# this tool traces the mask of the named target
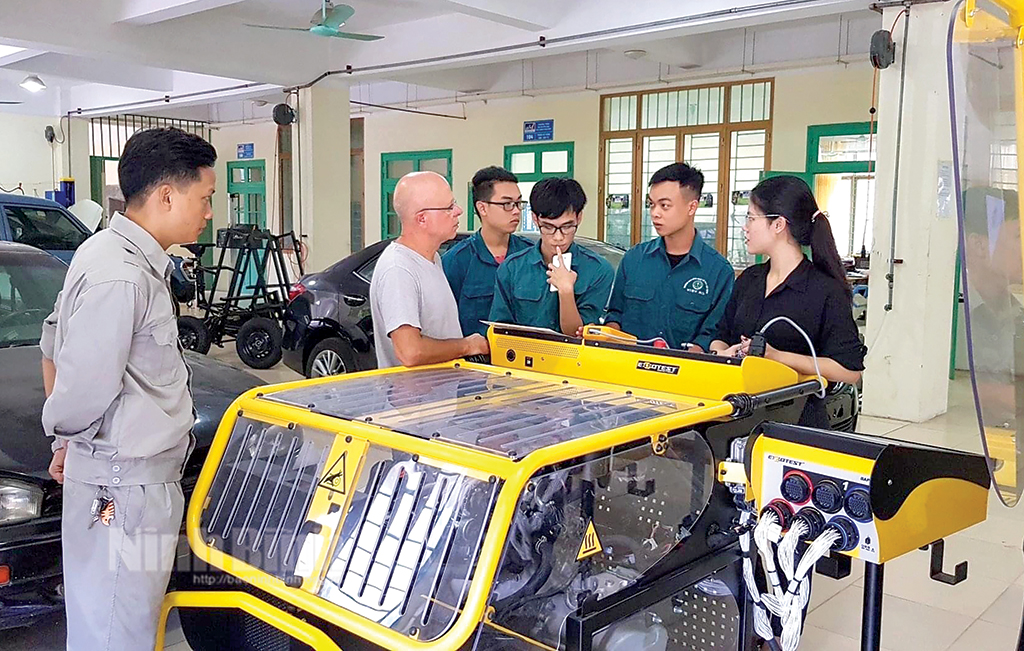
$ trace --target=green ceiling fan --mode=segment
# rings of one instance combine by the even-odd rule
[[[310,28],[300,27],[286,27],[266,25],[254,25],[248,24],[246,26],[263,29],[308,32],[317,36],[333,37],[359,41],[375,41],[385,38],[381,36],[339,31],[355,13],[355,8],[344,4],[335,5],[329,0],[323,0],[321,10],[313,15]]]

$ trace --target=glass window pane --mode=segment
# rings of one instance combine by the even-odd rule
[[[236,167],[232,169],[231,178],[231,183],[244,183],[246,180],[246,169],[244,168]]]
[[[264,171],[262,168],[254,167],[249,169],[248,175],[250,183],[264,183]]]
[[[541,153],[541,172],[544,174],[568,174],[569,168],[569,160],[568,151],[562,150],[560,151],[546,151]]]
[[[387,162],[387,178],[392,179],[398,179],[405,175],[414,171],[414,160],[392,160]]]
[[[511,157],[511,172],[515,174],[531,174],[535,173],[535,154],[532,152],[521,152],[519,153],[513,153]]]
[[[687,135],[684,141],[684,161],[703,172],[705,180],[700,205],[695,216],[695,226],[706,243],[714,246],[716,241],[718,205],[720,200],[718,191],[720,148],[720,135],[716,133]]]
[[[646,196],[646,189],[652,176],[661,168],[674,162],[676,157],[676,135],[656,136],[643,138],[643,147],[642,167],[644,195]],[[649,210],[645,207],[642,212],[642,219],[640,237],[640,241],[646,241],[656,237]]]
[[[666,93],[667,103],[666,118],[665,122],[666,126],[674,127],[680,125],[680,105],[685,106],[685,98],[681,102],[680,95],[685,93],[677,92]]]
[[[396,213],[389,212],[387,215],[387,233],[384,234],[386,238],[391,237],[396,237],[400,235],[401,229],[400,221]]]
[[[423,159],[419,161],[419,171],[431,171],[448,178],[450,174],[449,167],[449,163],[447,158],[435,158],[431,159]]]
[[[709,101],[708,124],[719,124],[723,122],[724,104],[724,88],[720,87],[712,90]]]
[[[518,184],[522,196],[526,202],[522,208],[521,223],[520,230],[524,232],[536,232],[538,229],[532,217],[532,212],[529,206],[529,197],[536,182],[521,182]]]
[[[605,242],[627,249],[631,246],[631,205],[633,186],[633,138],[628,138],[606,139],[605,148],[606,153],[605,180],[605,195],[603,199],[605,208]]]
[[[734,267],[745,268],[754,261],[747,251],[743,230],[749,199],[749,191],[758,183],[764,164],[766,134],[763,130],[733,132],[730,150],[730,202],[728,210],[727,257]]]
[[[823,136],[819,138],[818,147],[818,163],[824,163],[870,161],[875,160],[875,154],[871,145],[869,134],[854,135]]]

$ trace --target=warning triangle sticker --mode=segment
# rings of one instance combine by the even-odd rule
[[[347,449],[334,463],[319,482],[320,486],[330,491],[342,494],[346,493],[346,467]]]
[[[584,534],[576,560],[579,561],[601,552],[602,547],[592,520],[591,520]]]

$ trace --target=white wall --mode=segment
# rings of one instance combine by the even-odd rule
[[[554,142],[574,142],[574,176],[582,185],[589,199],[580,233],[586,236],[597,237],[598,143],[600,96],[595,92],[553,96],[478,102],[465,105],[466,121],[393,112],[371,113],[365,119],[365,238],[367,245],[381,238],[380,166],[382,153],[452,148],[453,185],[456,199],[467,213],[463,220],[463,229],[468,224],[467,185],[477,170],[490,165],[503,165],[504,146],[523,144],[523,121],[554,119]],[[428,109],[433,112],[461,114],[462,106]]]
[[[846,67],[836,66],[823,69],[777,75],[774,99],[774,117],[772,139],[772,169],[784,171],[805,171],[807,126],[851,122],[866,122],[870,120],[870,108],[873,70],[868,63]]]
[[[230,205],[227,190],[227,163],[237,161],[237,144],[254,143],[254,160],[264,160],[266,172],[266,197],[267,227],[275,232],[279,232],[281,224],[277,178],[278,168],[276,146],[277,127],[272,121],[254,124],[215,128],[212,132],[212,143],[217,151],[218,157],[215,169],[217,176],[217,189],[214,199],[214,229],[226,227],[230,222]]]
[[[53,189],[55,184],[64,174],[64,165],[60,145],[47,143],[43,135],[46,125],[58,126],[59,117],[25,116],[13,114],[0,114],[0,145],[4,149],[0,159],[0,186],[9,191],[21,184],[26,194],[32,196],[45,197],[45,191]],[[84,173],[85,182],[77,187],[78,193],[88,197],[88,174]]]

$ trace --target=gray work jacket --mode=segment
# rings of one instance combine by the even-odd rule
[[[44,405],[42,421],[45,432],[67,446],[64,474],[73,480],[97,485],[120,486],[180,481],[184,463],[193,446],[191,431],[194,421],[190,368],[185,363],[177,338],[177,326],[168,282],[172,261],[154,238],[140,226],[118,213],[108,229],[91,236],[76,252],[52,314],[45,321],[40,346],[45,357],[53,360],[57,370],[55,389]]]

